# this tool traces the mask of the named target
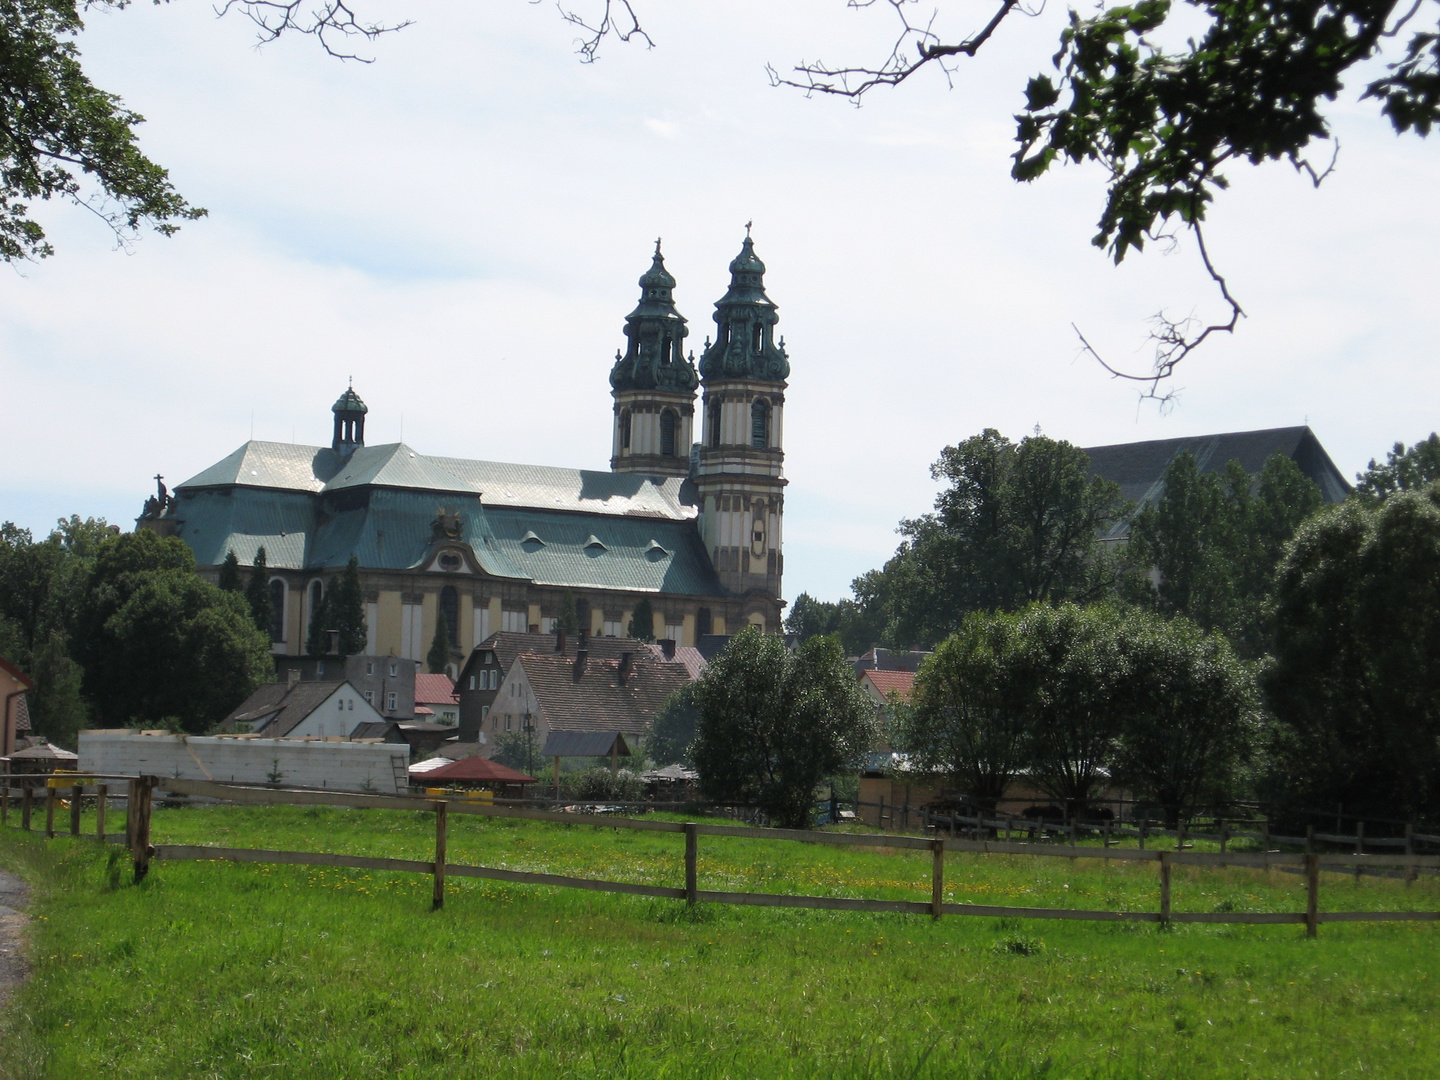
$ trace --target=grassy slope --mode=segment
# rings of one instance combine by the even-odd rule
[[[86,842],[0,834],[0,860],[35,884],[34,976],[0,1050],[0,1075],[147,1077],[994,1077],[1434,1077],[1440,1054],[1440,932],[1433,924],[1329,925],[1311,942],[1295,927],[1149,927],[899,916],[711,907],[688,913],[681,903],[452,879],[444,912],[428,912],[429,878],[332,869],[159,862],[143,886],[130,887],[125,860]],[[678,836],[452,818],[451,860],[678,885],[681,847]],[[155,840],[427,856],[429,816],[331,810],[223,808],[156,812]],[[926,856],[701,838],[701,886],[923,898],[929,881]],[[1042,906],[1155,907],[1155,867],[951,855],[946,872],[954,899]],[[1303,897],[1296,878],[1239,871],[1176,872],[1176,909],[1297,910]],[[1434,878],[1413,886],[1327,877],[1325,907],[1440,907]]]

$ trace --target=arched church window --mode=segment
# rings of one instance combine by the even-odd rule
[[[440,609],[445,618],[449,643],[452,648],[458,648],[459,608],[456,588],[447,585],[441,590],[440,599]]]
[[[628,450],[631,444],[631,414],[629,410],[625,410],[621,412],[620,423],[620,438],[621,448]]]
[[[269,631],[272,642],[280,642],[284,640],[286,588],[285,583],[282,579],[276,578],[269,581],[269,588],[272,613]]]
[[[721,403],[718,399],[709,403],[709,445],[713,448],[718,448],[721,444]]]
[[[757,399],[752,406],[752,431],[751,435],[752,447],[758,449],[767,449],[770,445],[770,407],[768,402],[763,399]]]
[[[666,409],[661,414],[660,420],[661,436],[661,447],[660,451],[662,456],[673,457],[676,453],[676,442],[677,414],[672,410]]]

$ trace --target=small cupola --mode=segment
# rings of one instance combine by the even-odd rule
[[[332,442],[332,449],[343,456],[349,456],[356,448],[364,445],[364,424],[368,408],[363,401],[354,390],[352,383],[331,408],[334,418],[334,430]]]

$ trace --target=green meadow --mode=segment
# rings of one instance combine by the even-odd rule
[[[127,853],[89,840],[24,833],[0,831],[0,862],[32,885],[31,978],[0,1020],[0,1078],[177,1077],[1034,1078],[1428,1078],[1440,1076],[1440,926],[1428,923],[1326,924],[1312,941],[1296,926],[1110,924],[730,907],[451,877],[444,910],[431,912],[429,877],[328,868],[157,861],[144,883],[132,885]],[[680,835],[451,815],[449,861],[672,886],[684,883]],[[427,859],[433,846],[431,814],[292,807],[156,809],[153,842],[326,851]],[[701,836],[700,888],[927,900],[929,854]],[[947,854],[947,900],[982,904],[1156,910],[1158,891],[1154,864]],[[1175,868],[1174,910],[1301,911],[1302,879],[1277,872]],[[1321,910],[1437,909],[1440,883],[1324,875]]]

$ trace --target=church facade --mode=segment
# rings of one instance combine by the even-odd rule
[[[623,636],[636,602],[650,601],[656,636],[693,646],[703,634],[732,634],[748,624],[778,632],[782,620],[783,412],[789,364],[749,233],[730,267],[730,288],[714,307],[715,339],[706,341],[698,367],[683,347],[689,328],[673,302],[674,279],[665,268],[659,241],[610,373],[613,420],[610,472],[568,469],[424,455],[404,444],[366,445],[364,431],[368,407],[351,387],[332,406],[332,439],[329,447],[250,441],[189,480],[148,500],[136,527],[180,537],[194,552],[201,572],[213,580],[229,550],[247,567],[264,547],[275,620],[270,632],[276,654],[301,655],[315,610],[352,555],[359,561],[369,637],[366,653],[420,660],[427,654],[442,615],[456,660],[495,631],[550,633],[571,612],[592,636]]]

